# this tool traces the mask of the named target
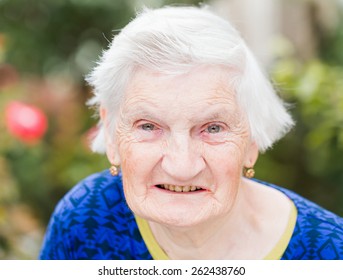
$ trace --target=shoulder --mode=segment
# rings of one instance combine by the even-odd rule
[[[110,211],[114,208],[118,208],[119,205],[125,201],[122,186],[121,176],[111,177],[107,170],[99,173],[93,174],[81,181],[68,192],[59,203],[56,208],[54,214],[58,213],[62,214],[67,212],[84,209],[91,209],[92,208],[104,211]]]
[[[297,210],[297,219],[295,228],[287,251],[285,257],[295,259],[343,259],[343,218],[307,199],[292,191],[269,183],[259,182],[265,185],[269,186],[278,190],[285,194],[290,200],[292,200]]]
[[[127,240],[131,237],[135,237],[136,225],[133,214],[126,204],[122,188],[121,176],[112,177],[107,170],[90,176],[81,181],[68,192],[57,205],[54,212],[51,217],[46,233],[40,255],[41,259],[123,259],[131,257],[129,247]]]

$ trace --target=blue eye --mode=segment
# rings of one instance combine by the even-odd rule
[[[221,132],[222,130],[221,126],[217,125],[213,124],[215,125],[209,125],[206,129],[207,132],[213,134]]]
[[[151,131],[155,130],[155,125],[154,125],[150,123],[146,123],[142,125],[141,124],[141,128],[146,131]]]

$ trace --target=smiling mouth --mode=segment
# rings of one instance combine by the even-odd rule
[[[173,192],[194,192],[204,190],[203,188],[195,186],[182,186],[166,184],[159,184],[161,185],[156,185],[158,188],[167,190]]]

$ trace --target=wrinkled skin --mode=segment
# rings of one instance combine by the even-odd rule
[[[291,202],[287,197],[277,191],[242,177],[242,168],[254,166],[258,156],[258,147],[251,138],[249,125],[245,115],[237,104],[235,93],[229,85],[232,70],[217,66],[202,66],[186,74],[177,76],[169,76],[138,69],[128,86],[117,117],[116,130],[112,136],[107,128],[107,156],[112,164],[121,165],[125,197],[130,207],[136,215],[146,219],[157,242],[170,259],[263,259],[278,243],[287,226],[291,209]],[[189,192],[177,192],[159,188],[163,184],[178,186],[198,186],[201,190]],[[106,111],[102,108],[101,116],[105,126],[109,125]]]
[[[119,115],[115,137],[108,136],[108,157],[113,163],[121,165],[125,194],[128,204],[135,214],[154,222],[165,225],[181,227],[190,227],[229,215],[234,205],[242,183],[242,170],[244,166],[253,166],[257,158],[258,148],[251,140],[249,126],[244,114],[238,106],[235,94],[229,86],[230,70],[223,67],[208,67],[197,68],[187,74],[174,77],[159,74],[140,69],[129,83]],[[183,186],[192,185],[201,187],[203,191],[179,193],[157,188],[158,184],[169,184]]]

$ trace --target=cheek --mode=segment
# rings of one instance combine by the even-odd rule
[[[206,150],[206,155],[205,157],[214,179],[217,186],[218,193],[227,195],[232,196],[233,193],[236,192],[240,184],[243,165],[244,159],[244,145],[243,145],[237,141],[228,141],[223,145],[213,146]]]
[[[122,175],[125,198],[130,208],[137,214],[145,207],[150,185],[152,182],[152,177],[154,169],[158,162],[158,153],[156,147],[145,145],[141,143],[128,143],[126,142],[121,145],[120,149],[122,161]]]
[[[160,150],[157,145],[150,145],[142,143],[130,141],[122,141],[122,142],[119,148],[120,155],[122,160],[121,165],[124,183],[126,183],[127,187],[133,190],[136,189],[140,192],[146,192],[146,186],[151,181],[151,177],[153,173],[155,166],[158,164],[160,156]]]
[[[127,144],[120,147],[120,152],[121,156],[123,165],[127,165],[131,168],[139,168],[139,166],[147,166],[147,167],[153,164],[158,158],[160,154],[160,150],[158,146],[154,145],[149,145],[141,143],[137,143],[132,142],[132,143]]]
[[[220,169],[224,170],[240,168],[243,162],[245,152],[245,143],[238,138],[230,139],[226,140],[224,144],[215,146],[208,146],[205,150],[205,158],[209,161],[214,165],[216,169]]]
[[[131,209],[135,209],[138,205],[142,203],[146,194],[147,189],[144,183],[147,177],[148,172],[143,160],[144,156],[140,151],[135,151],[135,144],[130,143],[126,143],[121,145],[119,149],[122,161],[121,162],[121,167],[123,184],[125,197],[127,202]]]

